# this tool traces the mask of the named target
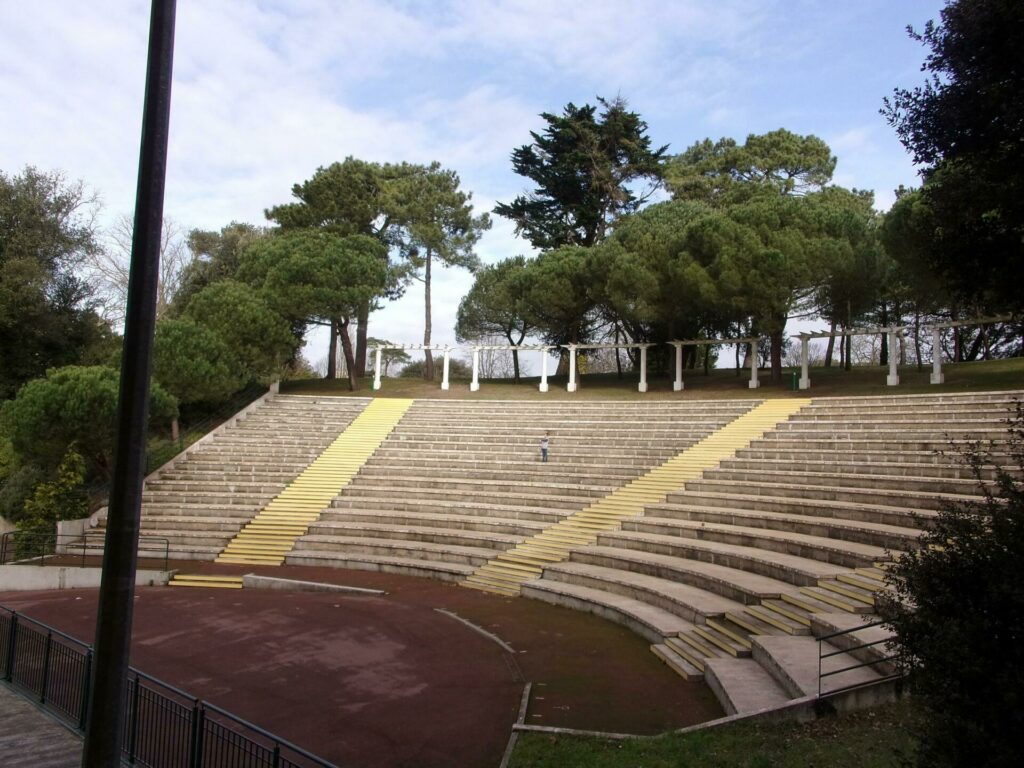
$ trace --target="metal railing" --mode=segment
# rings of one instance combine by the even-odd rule
[[[125,725],[122,754],[125,763],[153,768],[336,768],[334,765],[218,707],[130,667],[123,698]],[[0,678],[81,733],[85,728],[93,648],[60,631],[0,605]]]
[[[42,566],[47,564],[47,558],[79,558],[78,567],[86,567],[86,559],[87,555],[102,556],[105,534],[97,531],[80,534],[37,534],[20,532],[15,530],[0,535],[0,565],[16,562],[30,561],[34,564]],[[165,537],[147,536],[139,536],[139,549],[162,549],[162,554],[152,559],[163,559],[163,570],[169,570],[169,539]],[[61,545],[60,540],[68,540]]]
[[[857,642],[850,644],[845,644],[837,650],[824,653],[825,643],[834,639],[846,636],[853,636],[856,632],[883,625],[884,621],[878,620],[852,628],[834,632],[817,637],[819,653],[818,662],[818,696],[822,696],[822,682],[825,678],[864,668],[880,670],[879,677],[871,681],[872,684],[903,677],[895,663],[901,658],[899,654],[882,655],[877,658],[825,672],[822,671],[823,661],[842,654],[854,654],[855,652],[891,642],[891,638],[882,638],[868,642]],[[859,687],[866,682],[862,681],[829,689],[828,694],[837,693]]]

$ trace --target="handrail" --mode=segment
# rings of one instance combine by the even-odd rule
[[[261,768],[268,765],[298,768],[338,768],[333,764],[220,707],[205,701],[155,677],[129,666],[127,694],[122,698],[129,737],[122,747],[123,756],[129,763],[150,765],[155,768],[186,763],[192,768],[228,764],[242,768]],[[37,703],[82,733],[85,726],[85,711],[93,651],[92,646],[43,623],[0,604],[0,680],[37,698]],[[77,646],[54,650],[54,637]],[[161,717],[154,719],[148,715],[154,702],[161,711]],[[17,638],[32,631],[39,636],[35,641]],[[147,754],[153,745],[158,745],[159,753]],[[226,739],[222,737],[222,730],[232,735]],[[207,713],[215,714],[218,719],[210,720]]]
[[[824,642],[839,637],[853,634],[863,630],[886,624],[885,620],[876,620],[859,626],[822,635],[816,637],[818,644],[818,697],[822,697],[822,682],[824,678],[867,667],[874,667],[899,660],[902,656],[897,653],[824,672],[822,670],[822,664],[823,660],[844,654],[850,654],[854,652],[890,642],[889,638],[885,638],[841,647],[834,651],[824,653]],[[890,673],[881,674],[877,682],[903,677],[903,673],[898,670]],[[833,694],[859,687],[862,683],[854,683],[840,687],[832,689],[828,693]]]
[[[46,556],[81,555],[81,561],[78,567],[86,567],[85,561],[90,538],[104,537],[105,534],[94,531],[87,531],[81,534],[52,534],[26,533],[15,530],[0,534],[0,565],[8,563],[8,553],[14,553],[17,547],[10,544],[20,538],[39,541],[39,546],[20,560],[38,559],[41,566],[46,564]],[[143,535],[139,537],[139,543],[163,543],[163,570],[169,570],[169,537]],[[52,541],[56,550],[60,539],[71,539],[72,543],[61,545],[65,548],[65,552],[49,552],[47,544]],[[77,543],[81,553],[67,551],[76,547]]]

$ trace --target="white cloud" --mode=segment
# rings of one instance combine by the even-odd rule
[[[906,74],[906,62],[881,60],[865,44],[877,37],[870,25],[889,7],[884,0],[864,0],[855,12],[824,4],[753,0],[485,0],[418,3],[378,0],[188,0],[178,11],[166,211],[186,227],[218,228],[234,220],[263,223],[263,209],[288,200],[292,185],[310,177],[316,168],[351,155],[374,161],[437,161],[458,172],[481,212],[524,191],[530,184],[512,173],[509,154],[544,125],[538,113],[621,93],[649,124],[655,144],[670,142],[677,153],[706,134],[743,136],[778,125],[827,137],[840,158],[837,182],[876,189],[880,207],[885,207],[895,185],[913,182],[913,171],[895,138],[872,109],[831,118],[849,107],[849,93],[862,85],[864,71],[895,86]],[[145,0],[93,0],[87,3],[0,3],[0,168],[10,174],[27,164],[60,169],[103,194],[109,219],[133,207],[149,9]],[[422,300],[410,296],[375,315],[372,334],[410,342],[422,337]],[[466,272],[439,272],[435,293],[435,339],[450,338],[458,301],[472,282]],[[497,219],[477,248],[486,263],[531,250],[507,220]],[[850,45],[826,90],[812,77],[841,32]],[[909,20],[936,16],[917,8]],[[936,6],[940,0],[917,0],[916,6]],[[877,105],[886,90],[867,100]]]

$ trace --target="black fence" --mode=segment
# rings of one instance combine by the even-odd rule
[[[80,534],[41,534],[25,533],[14,530],[0,535],[0,565],[17,561],[28,562],[42,566],[48,563],[47,558],[60,558],[64,564],[86,567],[86,556],[102,557],[105,538],[105,533],[99,531],[87,532]],[[140,558],[163,561],[163,570],[169,570],[169,539],[163,537],[139,536]],[[156,554],[143,554],[148,552]]]
[[[156,768],[337,768],[333,765],[224,710],[131,668],[123,697],[125,721],[123,759],[127,764]],[[93,648],[57,630],[0,605],[0,678],[77,730],[84,731]]]

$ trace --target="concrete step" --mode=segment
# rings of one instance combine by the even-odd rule
[[[833,538],[887,548],[903,550],[914,548],[922,531],[914,528],[829,517],[818,517],[807,514],[790,514],[770,511],[705,507],[689,505],[649,505],[645,511],[645,519],[655,519],[660,516],[675,520],[685,520],[726,525],[744,526],[794,532],[813,536]]]
[[[727,598],[740,604],[758,604],[763,600],[777,596],[793,586],[787,583],[724,565],[638,550],[593,545],[574,550],[570,557],[570,561],[634,572],[689,585]]]
[[[541,533],[547,526],[548,522],[446,514],[426,514],[390,513],[372,510],[368,511],[331,508],[322,513],[318,522],[325,525],[333,523],[342,525],[351,524],[358,526],[364,524],[375,524],[395,526],[415,526],[445,531],[458,530],[498,533],[521,538]]]
[[[522,541],[524,537],[500,533],[462,530],[444,530],[427,526],[405,525],[399,526],[382,523],[366,523],[358,524],[329,521],[320,521],[309,527],[308,536],[340,536],[344,537],[398,539],[412,541],[480,547],[502,551]]]
[[[758,636],[753,638],[753,658],[775,679],[790,698],[819,695],[819,641],[811,637],[781,636]],[[820,678],[820,693],[826,693],[848,685],[865,684],[878,680],[881,676],[866,666],[843,672],[839,670],[860,666],[860,662],[847,653],[840,654],[820,660],[822,673],[836,673]],[[839,650],[825,642],[822,653],[826,654]]]
[[[819,579],[833,577],[850,569],[842,566],[828,563],[816,559],[761,549],[755,546],[746,546],[728,542],[696,538],[684,538],[673,535],[649,533],[634,530],[632,522],[625,522],[621,532],[599,534],[597,542],[599,546],[611,547],[659,554],[706,563],[717,564],[798,586],[816,585]]]
[[[728,715],[745,714],[781,707],[791,698],[778,682],[758,663],[753,658],[736,658],[724,656],[708,660],[705,669],[705,679]]]
[[[218,589],[243,589],[242,577],[200,575],[196,574],[175,574],[167,584],[171,587],[211,588]]]
[[[547,508],[499,504],[492,502],[485,507],[475,503],[444,500],[425,500],[405,498],[379,499],[380,498],[339,496],[332,501],[331,508],[362,511],[379,510],[391,513],[396,512],[435,514],[446,514],[503,519],[521,519],[553,523],[565,517],[571,510],[554,510]]]
[[[477,488],[422,487],[409,494],[424,502],[470,504],[486,507],[499,498],[503,503],[517,506],[556,510],[577,511],[601,497],[583,492],[572,495],[557,495],[553,493],[542,493],[543,489],[527,487],[517,492],[494,490],[483,487]],[[359,503],[363,500],[372,499],[390,500],[402,492],[385,484],[369,485],[362,483],[354,483],[346,486],[332,505],[338,507],[341,500],[352,500]]]
[[[369,555],[381,555],[409,559],[418,559],[480,566],[494,556],[493,549],[476,546],[466,546],[428,542],[415,542],[410,540],[363,537],[311,535],[307,534],[296,541],[291,554],[296,555],[301,552],[314,551],[335,551],[346,554]]]
[[[869,477],[886,478],[908,478],[932,480],[937,478],[974,483],[974,477],[970,468],[959,464],[943,464],[920,461],[896,462],[870,462],[853,461],[848,457],[836,457],[831,461],[820,461],[802,460],[800,466],[803,471],[818,475],[837,476],[849,478],[865,478]],[[785,459],[763,458],[737,458],[727,459],[721,463],[721,469],[728,471],[747,471],[782,474],[794,470],[793,456]],[[994,475],[994,469],[989,469],[983,477],[990,480]],[[870,473],[865,472],[869,467]]]
[[[862,522],[871,524],[890,525],[908,529],[921,525],[919,521],[933,518],[936,514],[935,510],[911,509],[900,506],[767,495],[746,493],[744,488],[737,492],[723,492],[698,491],[668,494],[666,503],[650,505],[651,517],[674,517],[678,515],[684,520],[697,509],[715,509],[754,512],[758,511]]]
[[[741,493],[746,496],[765,496],[769,497],[809,499],[823,501],[898,507],[937,511],[948,504],[976,500],[977,494],[950,494],[919,491],[907,491],[885,487],[838,487],[834,485],[817,485],[809,483],[760,482],[741,485]],[[689,499],[700,498],[706,493],[714,494],[735,492],[738,484],[729,480],[700,479],[686,483],[686,491],[670,495],[668,502],[693,503]]]
[[[448,560],[431,560],[394,554],[310,549],[297,549],[288,554],[284,561],[289,565],[323,566],[392,573],[439,579],[447,581],[460,581],[470,575],[475,570],[475,566]]]
[[[693,625],[677,615],[634,599],[583,586],[544,579],[525,582],[522,586],[521,594],[526,597],[591,613],[623,625],[655,644],[660,644],[667,637],[692,629]]]
[[[703,672],[678,653],[666,643],[659,643],[650,645],[651,651],[674,671],[688,681],[698,681],[703,679]]]
[[[898,491],[970,495],[978,495],[978,483],[972,476],[961,479],[932,476],[897,475],[886,473],[874,473],[874,467],[866,468],[864,472],[819,471],[814,465],[803,464],[796,466],[790,464],[784,468],[777,466],[737,468],[730,466],[724,466],[706,471],[702,478],[709,481],[748,485],[760,485],[766,483],[793,485],[829,486],[835,488],[874,488]]]
[[[543,579],[563,582],[605,591],[640,601],[677,615],[694,624],[703,624],[708,616],[720,616],[728,611],[742,609],[742,604],[697,587],[641,573],[571,561],[551,564],[543,570]]]
[[[863,567],[888,557],[886,548],[866,544],[785,531],[780,531],[746,526],[726,525],[674,519],[645,518],[624,521],[622,526],[624,530],[665,535],[681,538],[703,539],[817,560],[849,568]]]

